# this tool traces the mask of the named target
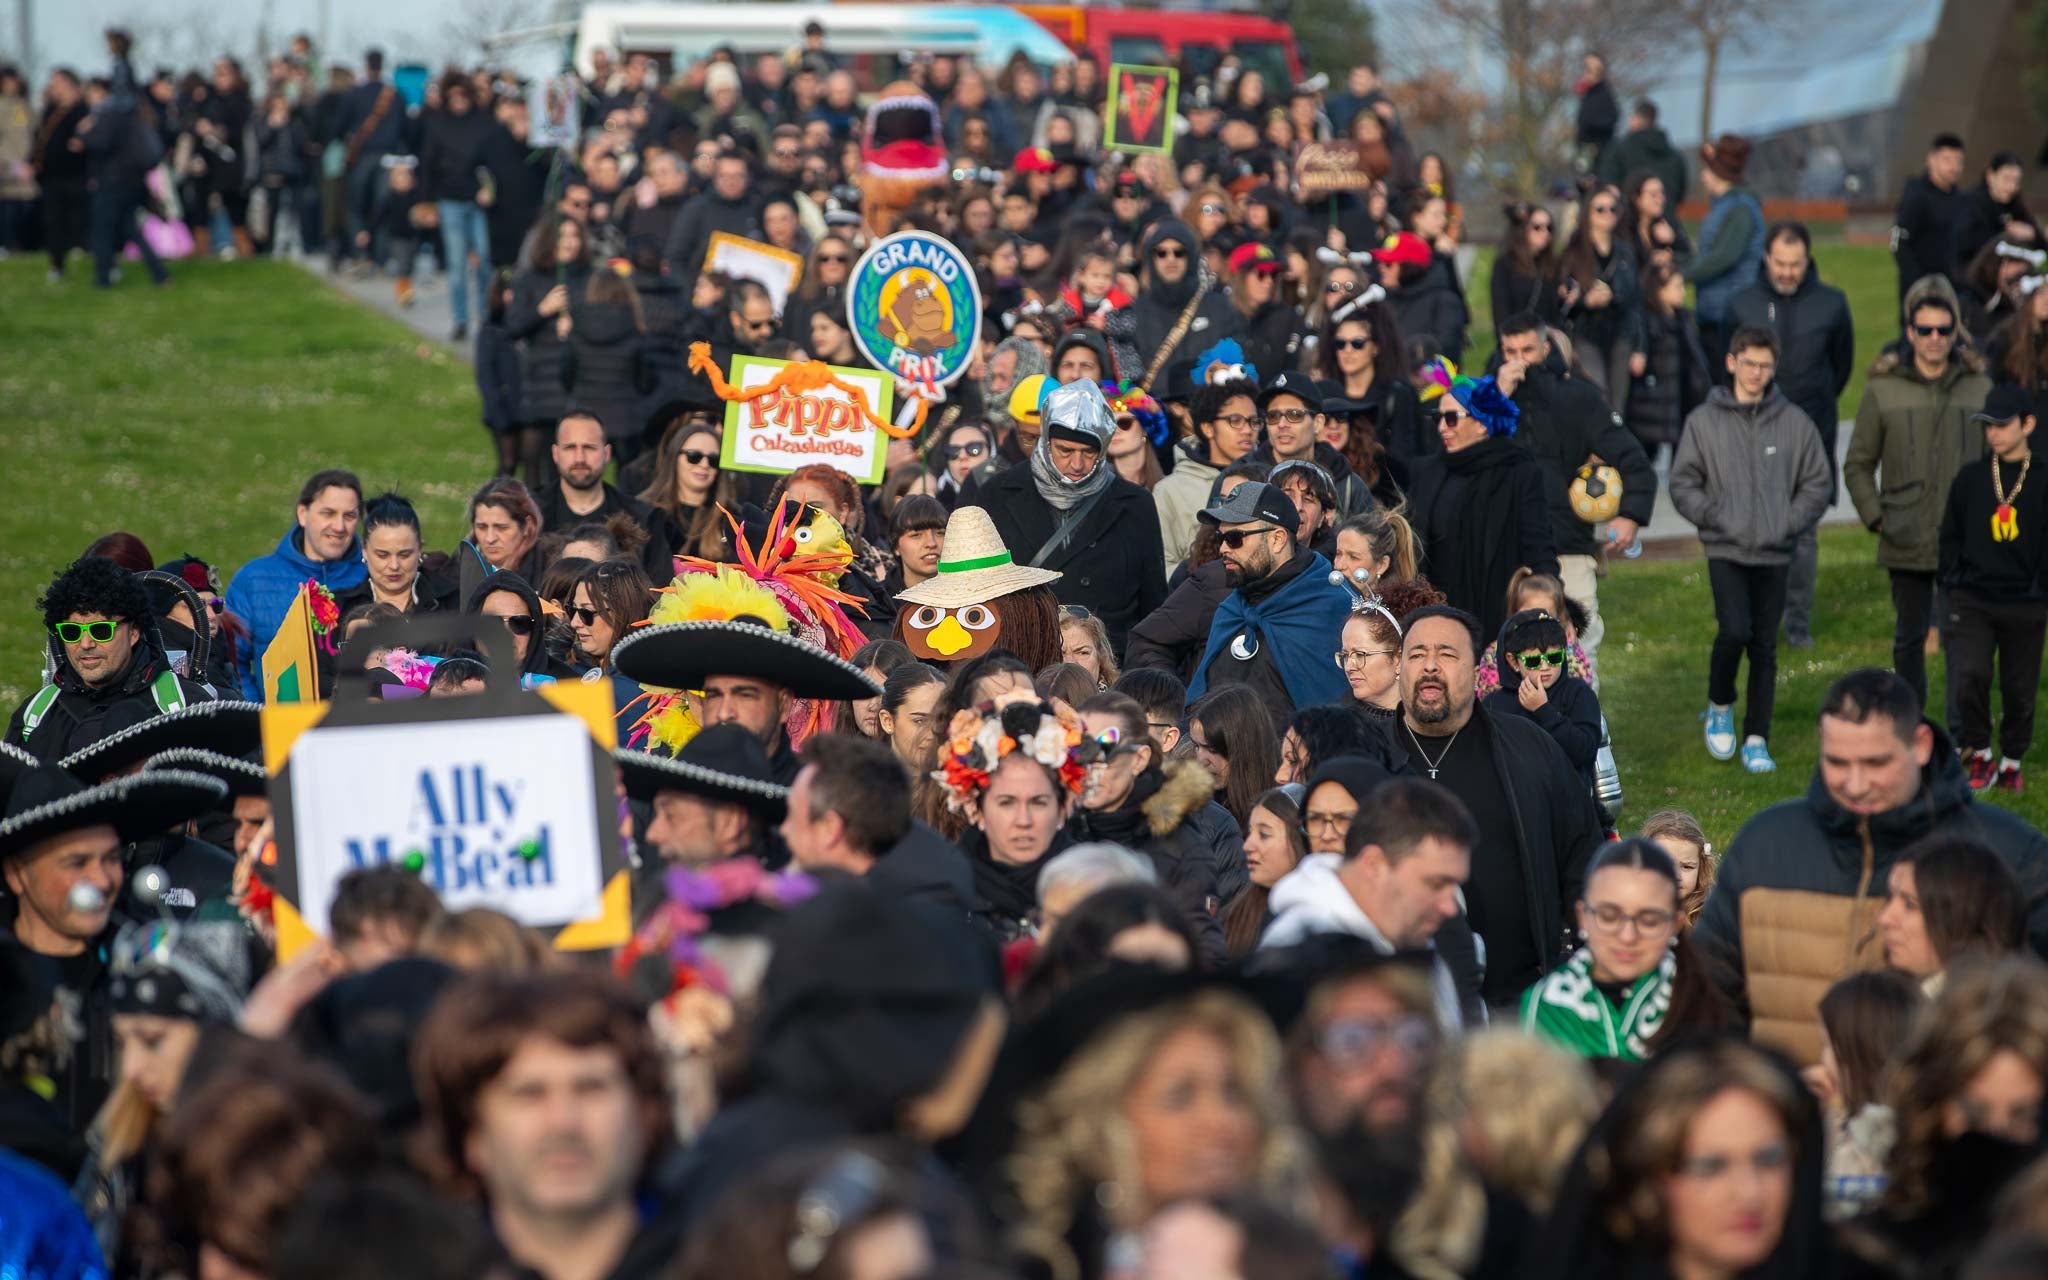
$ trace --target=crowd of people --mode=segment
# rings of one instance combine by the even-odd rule
[[[1623,119],[1597,58],[1582,83],[1576,200],[1512,205],[1491,280],[1496,350],[1470,353],[1455,165],[1415,150],[1370,66],[1332,93],[1235,66],[1184,84],[1171,156],[1103,153],[1100,67],[915,58],[863,79],[816,28],[796,50],[681,67],[595,54],[580,147],[536,153],[518,86],[452,70],[413,108],[367,54],[358,75],[295,45],[253,106],[241,68],[140,81],[118,31],[107,76],[54,72],[0,234],[21,235],[34,200],[55,277],[89,221],[100,284],[146,208],[235,254],[302,251],[412,287],[419,249],[437,251],[497,453],[444,552],[406,498],[324,465],[278,505],[277,548],[232,570],[114,531],[50,571],[41,679],[0,742],[0,1270],[79,1277],[1274,1277],[2017,1277],[2048,1272],[2048,839],[1983,792],[2021,793],[2048,612],[2048,487],[2025,488],[2048,356],[2048,280],[2010,156],[1961,198],[1962,147],[1944,134],[1900,208],[1901,311],[1860,403],[1839,469],[1835,404],[1851,374],[1852,318],[1801,223],[1767,221],[1732,134],[1681,156],[1642,101]],[[598,954],[560,950],[507,910],[444,898],[415,854],[351,870],[331,886],[324,937],[284,927],[278,849],[294,834],[261,720],[280,628],[314,601],[323,638],[306,698],[458,698],[581,680],[610,689],[616,729],[598,820],[618,822],[632,886],[632,942]],[[1715,626],[1700,757],[1770,774],[1778,643],[1812,646],[1816,527],[1843,481],[1893,585],[1894,667],[1837,672],[1818,713],[1815,771],[1719,846],[1682,804],[1627,820],[1603,700],[1601,580],[1637,546],[1660,486],[1700,535]],[[873,97],[930,99],[952,169],[901,221],[956,242],[981,275],[981,350],[923,432],[891,443],[878,485],[818,463],[770,476],[721,464],[723,401],[685,351],[862,366],[846,315],[849,269],[876,231],[858,181]],[[1375,186],[1303,203],[1290,181],[1295,146],[1336,136],[1361,143]],[[806,268],[788,299],[704,265],[717,231],[798,253]],[[1926,712],[1930,633],[1947,661],[1948,706]],[[1710,203],[1691,229],[1678,208],[1694,182]]]

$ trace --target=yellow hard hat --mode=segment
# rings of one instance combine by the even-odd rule
[[[1047,375],[1035,374],[1026,377],[1014,387],[1009,400],[1009,411],[1013,420],[1031,425],[1040,425],[1040,407],[1048,381]]]

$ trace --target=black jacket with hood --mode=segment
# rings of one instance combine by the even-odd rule
[[[541,625],[529,638],[520,669],[521,675],[547,675],[563,681],[578,679],[578,671],[560,654],[573,653],[573,642],[566,619],[550,617],[543,612],[537,590],[522,576],[508,571],[488,575],[470,594],[463,612],[479,615],[484,600],[491,594],[503,591],[517,595],[525,602],[529,616],[541,619]]]
[[[1560,746],[1590,792],[1594,782],[1595,759],[1601,742],[1601,710],[1596,692],[1582,679],[1566,672],[1547,691],[1547,703],[1533,711],[1525,709],[1518,698],[1522,675],[1511,666],[1504,644],[1496,643],[1500,686],[1483,700],[1489,712],[1497,718],[1519,717],[1536,723]],[[1504,641],[1506,625],[1498,635]]]
[[[52,633],[47,638],[47,678],[59,691],[32,732],[25,732],[26,716],[40,689],[18,707],[9,724],[6,741],[22,747],[49,764],[93,744],[110,731],[109,718],[118,708],[134,703],[134,712],[123,713],[123,724],[156,715],[161,709],[152,685],[172,668],[153,618],[137,622],[138,639],[128,665],[118,678],[98,687],[88,686],[68,664],[61,641]],[[217,694],[201,682],[173,674],[185,704],[215,700]]]
[[[1436,352],[1456,364],[1462,365],[1470,314],[1457,280],[1446,260],[1439,255],[1422,275],[1406,284],[1398,284],[1386,290],[1388,303],[1393,310],[1402,335],[1407,339],[1427,338],[1434,344]]]
[[[1815,423],[1827,445],[1831,472],[1834,466],[1833,447],[1838,419],[1838,399],[1855,369],[1854,326],[1845,293],[1821,281],[1816,264],[1810,261],[1806,275],[1792,295],[1781,295],[1769,281],[1767,266],[1760,268],[1757,282],[1734,296],[1730,304],[1733,324],[1767,328],[1777,335],[1779,346],[1777,387]]]
[[[1175,218],[1159,222],[1145,240],[1141,257],[1145,285],[1132,305],[1137,350],[1147,362],[1163,369],[1193,357],[1227,337],[1240,337],[1243,323],[1220,285],[1213,284],[1203,296],[1185,332],[1169,353],[1162,348],[1195,294],[1201,267],[1201,251],[1192,229]],[[1152,273],[1151,254],[1158,244],[1170,240],[1180,244],[1190,256],[1187,271],[1180,280],[1169,283],[1157,280]],[[1140,369],[1129,375],[1142,380],[1146,370]]]
[[[1222,904],[1221,887],[1225,877],[1214,848],[1194,820],[1210,802],[1215,780],[1203,767],[1192,761],[1168,761],[1163,768],[1153,767],[1134,779],[1131,792],[1119,808],[1107,811],[1077,810],[1071,825],[1079,841],[1102,841],[1120,845],[1148,856],[1158,874],[1160,885],[1179,905],[1208,965],[1220,966],[1228,959],[1219,914]]]
[[[712,189],[706,189],[687,201],[673,223],[664,254],[670,273],[680,280],[694,281],[701,270],[713,233],[722,232],[760,241],[761,193],[751,189],[736,200],[727,200]]]
[[[1831,796],[1817,767],[1804,797],[1774,804],[1748,820],[1720,860],[1715,884],[1692,934],[1716,983],[1735,1000],[1757,1038],[1799,1049],[1799,1027],[1818,1035],[1816,1001],[1829,984],[1853,970],[1882,964],[1882,950],[1869,945],[1891,867],[1904,849],[1932,832],[1965,838],[1985,844],[2011,868],[2034,905],[2028,920],[2029,945],[2038,953],[2048,949],[2048,840],[2029,823],[1997,806],[1977,802],[1947,733],[1930,723],[1934,744],[1914,798],[1899,807],[1866,817],[1847,810]],[[1829,958],[1828,972],[1810,972],[1810,959]],[[1767,1036],[1761,1024],[1774,1021],[1783,1025]],[[1817,1056],[1818,1038],[1805,1045]]]
[[[1645,527],[1651,522],[1657,485],[1656,475],[1642,446],[1593,383],[1567,373],[1561,354],[1554,347],[1543,364],[1529,368],[1512,398],[1522,413],[1513,439],[1534,457],[1542,469],[1556,550],[1559,555],[1596,555],[1594,527],[1579,518],[1570,505],[1570,484],[1590,455],[1597,455],[1619,472],[1623,487],[1619,514]]]
[[[1460,451],[1423,459],[1415,469],[1408,499],[1428,578],[1455,605],[1479,617],[1484,635],[1496,634],[1507,617],[1507,587],[1516,569],[1524,566],[1540,573],[1556,573],[1559,561],[1545,490],[1547,480],[1540,465],[1513,438],[1493,437]]]
[[[1330,476],[1335,486],[1338,498],[1336,520],[1341,521],[1370,510],[1376,505],[1377,500],[1362,478],[1353,471],[1345,457],[1333,446],[1319,440],[1315,443],[1312,460]],[[1254,460],[1275,467],[1279,462],[1269,440],[1262,439],[1250,456]]]

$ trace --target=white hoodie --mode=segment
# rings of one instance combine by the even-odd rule
[[[1364,939],[1380,954],[1391,955],[1398,951],[1360,906],[1337,874],[1344,860],[1340,854],[1324,853],[1308,856],[1272,887],[1268,905],[1273,918],[1259,943],[1261,949],[1290,947],[1318,934],[1344,934]],[[1443,1033],[1454,1036],[1463,1030],[1463,1018],[1454,980],[1442,957],[1433,955],[1432,982]]]

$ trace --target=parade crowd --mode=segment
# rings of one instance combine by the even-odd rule
[[[291,254],[449,296],[491,444],[474,483],[457,545],[430,547],[415,507],[299,440],[308,479],[277,508],[276,550],[236,567],[111,532],[48,571],[40,674],[0,748],[0,1272],[33,1277],[360,1278],[1483,1278],[2030,1277],[2048,1273],[2048,839],[1987,793],[2023,794],[2048,612],[2048,483],[2026,483],[2048,364],[2048,262],[2015,159],[1939,135],[1897,207],[1898,312],[1853,317],[1804,224],[1766,219],[1739,135],[1684,153],[1586,57],[1574,170],[1552,200],[1511,203],[1489,281],[1495,349],[1473,349],[1458,162],[1416,149],[1374,68],[1293,86],[1234,60],[1184,80],[1163,152],[1106,149],[1104,67],[845,58],[815,23],[795,49],[677,66],[594,51],[569,148],[532,147],[526,89],[493,72],[448,70],[408,103],[373,50],[346,67],[299,41],[266,69],[141,75],[119,30],[104,75],[54,70],[38,96],[0,67],[0,249],[46,249],[57,309],[74,249],[109,286],[128,245],[159,284],[162,235],[225,258]],[[341,875],[309,939],[280,853],[315,781],[280,782],[260,704],[289,699],[264,659],[308,606],[321,641],[298,695],[350,706],[597,684],[612,696],[599,821],[617,826],[632,897],[630,943],[574,951],[494,907],[442,900],[440,871],[412,853]],[[1602,579],[1627,570],[1661,489],[1699,535],[1714,629],[1698,766],[1769,774],[1779,647],[1813,649],[1817,526],[1843,486],[1892,585],[1893,666],[1837,671],[1818,713],[1818,762],[1720,848],[1687,810],[1623,796],[1604,701]],[[982,314],[970,368],[868,484],[823,462],[772,475],[720,463],[736,356],[871,369],[848,315],[855,261],[896,228],[943,237],[973,266]],[[1304,144],[1355,142],[1369,187],[1305,196],[1293,165]],[[799,258],[791,292],[708,265],[721,235]],[[1888,338],[1841,440],[1857,323]],[[895,160],[930,131],[943,170],[906,189]],[[1946,665],[1946,705],[1927,706],[1932,653]]]

